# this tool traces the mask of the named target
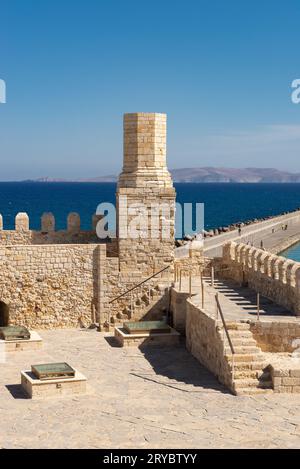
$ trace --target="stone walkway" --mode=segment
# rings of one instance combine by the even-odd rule
[[[230,241],[241,242],[245,243],[250,242],[254,246],[260,248],[261,246],[261,241],[263,241],[263,246],[266,250],[270,250],[278,253],[300,240],[300,223],[289,224],[286,231],[281,229],[281,224],[276,223],[270,226],[267,231],[261,232],[259,223],[243,227],[242,230],[242,236],[240,237],[237,230],[232,231],[232,232],[210,238],[206,238],[204,242],[204,249],[205,255],[209,257],[222,256],[222,248],[223,244]]]
[[[202,367],[184,348],[184,344],[176,348],[149,349],[145,352],[135,348],[122,349],[115,347],[112,338],[95,331],[73,330],[41,331],[45,346],[41,351],[12,353],[1,367],[0,380],[0,446],[4,448],[226,448],[300,448],[300,396],[284,395],[233,396],[226,391],[207,370]],[[67,361],[87,376],[90,390],[86,396],[35,401],[26,398],[20,391],[20,370],[29,368],[31,364],[51,361]]]
[[[216,315],[216,303],[215,296],[218,292],[219,301],[226,321],[257,321],[257,293],[253,290],[249,288],[240,286],[235,282],[228,280],[223,280],[215,279],[213,288],[211,285],[211,280],[207,278],[204,282],[204,304],[206,312],[214,318]],[[277,304],[260,294],[260,321],[270,321],[299,322],[300,318],[295,316],[284,307]],[[202,305],[201,288],[200,277],[193,277],[192,286],[193,303],[200,306]],[[187,278],[183,278],[181,288],[183,292],[189,292],[189,282]],[[176,288],[179,289],[178,283],[176,283]]]

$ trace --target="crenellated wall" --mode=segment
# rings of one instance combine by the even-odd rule
[[[117,256],[118,252],[117,239],[102,240],[97,237],[96,230],[96,225],[103,216],[94,214],[91,221],[91,230],[81,230],[80,223],[80,214],[72,212],[67,216],[67,226],[65,230],[55,230],[55,216],[51,213],[44,213],[41,218],[41,226],[40,230],[30,230],[30,220],[27,213],[17,213],[15,220],[15,230],[6,230],[3,226],[2,216],[0,214],[0,246],[3,245],[7,246],[12,245],[33,245],[56,244],[99,244],[106,243],[108,255]]]
[[[264,250],[256,248],[246,244],[231,242],[223,246],[223,263],[227,266],[228,270],[224,270],[224,276],[235,280],[240,283],[246,283],[252,288],[257,291],[293,312],[296,316],[300,316],[300,263],[270,253]]]
[[[80,215],[71,212],[67,218],[67,229],[56,231],[53,213],[44,213],[41,218],[41,230],[31,230],[29,216],[25,213],[17,213],[14,230],[3,230],[3,220],[0,214],[0,302],[9,307],[9,324],[23,324],[31,328],[73,327],[81,324],[85,326],[98,321],[101,325],[125,319],[131,301],[139,300],[138,295],[149,293],[148,289],[169,285],[174,262],[174,238],[175,192],[166,164],[166,118],[165,114],[145,113],[125,114],[124,121],[124,164],[117,191],[117,223],[118,239],[101,240],[97,237],[96,226],[102,215],[93,215],[91,230],[81,231]],[[169,268],[148,281],[144,288],[134,290],[132,297],[124,296],[112,303],[113,299],[166,267]],[[0,303],[0,321],[4,321]],[[137,228],[132,236],[132,224]]]

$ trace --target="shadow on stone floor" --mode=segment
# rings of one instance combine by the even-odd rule
[[[244,287],[240,285],[230,281],[223,280],[221,281],[219,280],[215,282],[215,286],[216,290],[233,302],[237,305],[241,307],[241,312],[244,311],[248,314],[253,315],[257,315],[257,293],[250,288]],[[278,305],[268,298],[261,295],[260,298],[260,305],[261,309],[260,314],[266,316],[281,316],[290,317],[294,316],[292,312],[288,311],[287,309],[282,306]]]
[[[164,377],[164,381],[160,383],[167,386],[176,387],[176,384],[184,384],[195,388],[193,389],[186,389],[186,392],[195,392],[203,390],[213,390],[228,394],[231,394],[224,386],[220,384],[214,375],[197,361],[186,349],[183,343],[177,347],[165,347],[143,346],[139,347],[145,358],[150,364],[155,374],[147,375],[135,373],[133,375],[149,380],[158,382]],[[185,391],[184,386],[179,390]]]
[[[30,399],[23,390],[20,384],[15,384],[11,385],[7,385],[5,386],[10,393],[14,399]]]
[[[116,348],[120,348],[120,344],[118,342],[115,338],[114,336],[108,336],[103,338],[105,339],[105,340],[111,347]]]

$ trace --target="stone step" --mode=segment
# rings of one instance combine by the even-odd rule
[[[238,330],[230,329],[230,330],[229,334],[232,339],[249,339],[253,339],[253,336],[250,330]],[[224,328],[219,329],[222,331],[223,329]]]
[[[257,379],[260,381],[271,381],[271,378],[270,373],[268,370],[267,372],[261,369],[257,370],[258,369],[251,369],[247,368],[249,369],[235,369],[234,375],[234,379],[249,379],[247,378]]]
[[[234,365],[235,372],[239,371],[250,370],[261,372],[263,371],[264,365],[263,361],[251,361],[247,362],[235,362]],[[232,369],[231,361],[230,359],[229,364],[230,369]]]
[[[247,330],[250,331],[250,325],[247,323],[231,322],[227,322],[226,325],[228,330],[234,330],[243,331]]]
[[[260,353],[261,350],[256,346],[251,345],[249,346],[234,346],[235,354],[245,354],[247,355]],[[227,354],[231,353],[231,351],[230,347],[226,345],[225,348],[225,353]]]
[[[262,362],[265,360],[264,359],[263,355],[255,354],[240,354],[236,353],[235,355],[234,353],[234,363],[245,362]],[[229,355],[225,354],[226,359],[230,362],[232,361],[232,357],[231,352]]]
[[[256,341],[252,338],[248,337],[250,338],[231,337],[231,340],[234,346],[253,346],[257,347],[257,345]]]
[[[246,369],[238,370],[235,369],[234,376],[234,380],[241,380],[250,378],[254,379],[257,378],[257,373],[258,375],[259,371],[250,369]]]
[[[234,386],[235,390],[248,388],[253,388],[251,387],[262,389],[268,389],[272,388],[272,381],[260,381],[256,378],[248,378],[244,379],[238,379],[234,381]]]

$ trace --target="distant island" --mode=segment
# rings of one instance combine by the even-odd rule
[[[282,171],[272,168],[243,168],[245,169],[231,168],[199,167],[201,168],[191,168],[173,169],[171,172],[174,182],[197,183],[300,183],[300,173],[291,173],[286,171]],[[117,182],[117,175],[109,175],[90,178],[68,179],[44,177],[33,180],[28,180],[28,182],[43,182],[47,183],[56,182]]]

